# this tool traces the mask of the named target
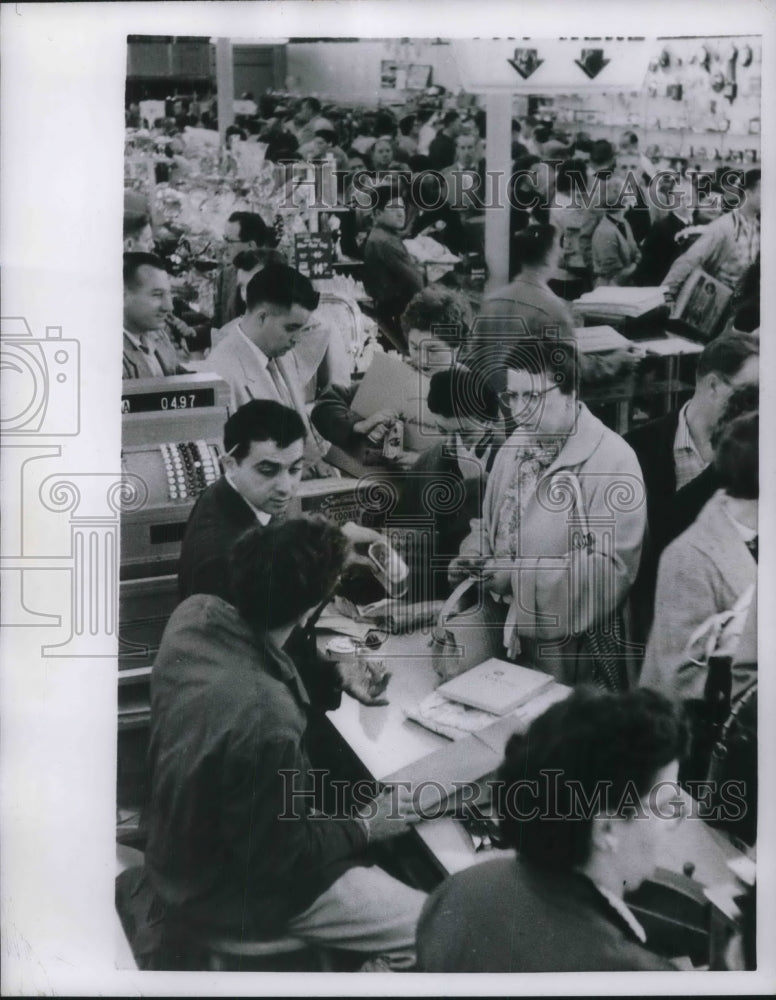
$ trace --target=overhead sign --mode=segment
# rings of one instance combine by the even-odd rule
[[[572,37],[557,39],[534,39],[474,40],[456,51],[456,59],[465,89],[474,93],[492,90],[538,93],[557,91],[578,92],[609,89],[633,90],[642,88],[650,60],[658,56],[663,44],[656,40],[639,37]]]

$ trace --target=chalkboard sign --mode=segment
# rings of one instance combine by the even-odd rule
[[[333,277],[334,248],[331,236],[327,234],[300,234],[295,236],[295,252],[296,268],[301,273],[312,279]]]

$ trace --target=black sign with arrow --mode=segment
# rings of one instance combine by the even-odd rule
[[[518,48],[514,50],[514,58],[507,61],[516,70],[523,79],[528,79],[542,64],[544,60],[538,59],[538,50],[534,48]]]
[[[574,61],[591,80],[596,78],[599,73],[603,70],[610,60],[604,58],[604,49],[582,49],[580,59]]]

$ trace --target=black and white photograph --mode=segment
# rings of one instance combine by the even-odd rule
[[[758,662],[771,654],[773,464],[760,446],[761,325],[774,322],[773,290],[761,279],[761,212],[771,213],[775,16],[757,4],[599,4],[451,5],[275,0],[267,3],[16,4],[3,7],[2,458],[2,991],[11,995],[302,995],[757,994],[773,988],[774,679]],[[773,273],[773,241],[766,223],[762,249]]]

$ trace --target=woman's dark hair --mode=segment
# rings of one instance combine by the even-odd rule
[[[463,296],[452,290],[436,285],[430,285],[414,295],[400,318],[402,329],[406,333],[413,329],[428,332],[453,347],[461,347],[469,332],[472,319],[469,304]]]
[[[500,412],[498,397],[485,379],[478,374],[461,365],[457,365],[448,370],[437,372],[431,377],[427,399],[427,406],[432,413],[448,418],[472,418],[490,421],[496,420]]]
[[[531,225],[516,233],[513,239],[513,250],[519,270],[526,266],[537,266],[546,262],[553,248],[556,237],[556,229],[551,225]]]
[[[561,393],[569,396],[577,390],[580,371],[580,363],[576,343],[569,339],[525,337],[514,341],[503,357],[503,371],[526,371],[539,375],[545,375],[548,381],[557,384]]]
[[[230,590],[232,602],[244,619],[259,633],[291,624],[333,592],[344,567],[348,543],[341,530],[320,515],[271,523],[267,526],[252,527],[237,539],[230,553]]]
[[[531,724],[526,734],[513,736],[507,745],[497,787],[500,821],[506,839],[528,862],[555,871],[573,869],[588,860],[593,816],[601,812],[624,816],[648,795],[659,770],[684,756],[689,732],[680,709],[660,693],[642,687],[623,694],[606,693],[581,687],[563,701],[552,706]]]
[[[732,498],[754,500],[759,498],[759,415],[756,411],[741,415],[729,422],[722,432],[715,449],[714,466],[721,487]]]

